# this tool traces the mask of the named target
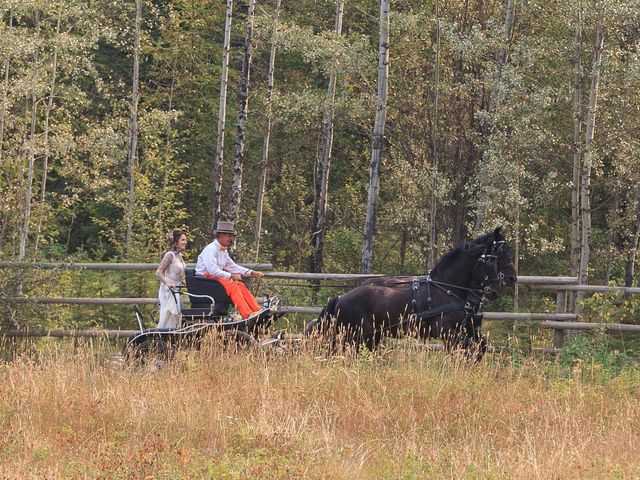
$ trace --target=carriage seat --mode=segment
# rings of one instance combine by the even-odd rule
[[[222,316],[226,314],[231,306],[232,302],[221,283],[214,279],[196,276],[194,268],[188,268],[185,272],[186,284],[188,293],[198,295],[207,295],[213,298],[215,303],[214,315]],[[210,311],[211,301],[207,298],[189,297],[191,308],[183,309],[182,314],[188,316],[204,316],[208,315]]]

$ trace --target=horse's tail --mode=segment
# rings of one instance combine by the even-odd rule
[[[305,334],[307,336],[311,335],[315,332],[323,333],[327,331],[328,327],[337,314],[337,310],[336,307],[340,296],[335,296],[337,297],[330,298],[319,314],[318,318],[311,321],[306,325]]]
[[[323,309],[320,314],[318,318],[321,321],[325,321],[333,317],[337,317],[337,311],[336,307],[339,299],[342,297],[337,296],[336,297],[330,298],[327,304]]]

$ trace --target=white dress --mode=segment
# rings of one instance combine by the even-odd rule
[[[182,280],[186,267],[180,252],[173,251],[169,251],[164,256],[157,270],[156,275],[161,282],[158,294],[158,298],[160,306],[160,314],[158,324],[158,328],[178,328],[180,321],[180,317],[181,307],[179,294],[172,293],[167,284],[178,286],[182,284]]]

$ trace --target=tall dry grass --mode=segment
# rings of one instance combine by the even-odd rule
[[[0,478],[95,478],[116,479],[151,478],[282,479],[507,479],[640,478],[637,444],[640,434],[640,377],[633,369],[606,381],[592,375],[591,366],[576,367],[570,376],[555,372],[540,360],[528,360],[519,365],[494,355],[475,367],[437,353],[408,349],[387,350],[373,355],[326,357],[313,348],[289,354],[250,352],[232,353],[215,344],[199,352],[180,352],[176,360],[158,372],[148,368],[128,368],[98,356],[91,348],[73,354],[54,349],[34,360],[24,357],[0,366]]]

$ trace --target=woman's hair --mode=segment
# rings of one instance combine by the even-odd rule
[[[167,240],[169,244],[169,249],[173,249],[176,243],[181,237],[183,235],[185,235],[185,233],[179,230],[174,231],[167,234]]]

